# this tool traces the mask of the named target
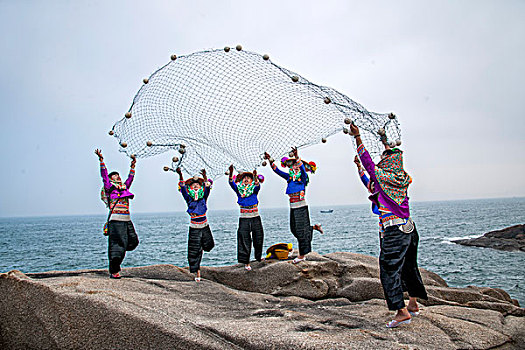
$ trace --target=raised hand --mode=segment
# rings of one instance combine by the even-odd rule
[[[234,171],[234,167],[233,164],[231,164],[228,169],[229,171],[230,177],[232,177]]]
[[[359,157],[356,155],[354,159],[354,162],[359,169],[361,167],[361,163]]]
[[[179,167],[176,168],[176,173],[179,174],[180,181],[183,181],[183,177],[181,168]]]
[[[99,161],[101,162],[103,161],[103,157],[102,153],[100,149],[96,149],[94,153],[99,157]]]
[[[201,173],[205,182],[207,181],[207,178],[206,171],[207,170],[203,169],[202,168]]]
[[[297,147],[292,147],[292,152],[295,158],[299,158],[298,156],[298,152]]]
[[[132,159],[131,164],[131,169],[135,169],[136,161],[136,157],[133,153],[130,157]]]
[[[271,157],[266,151],[264,154],[264,158],[268,160],[272,158]]]
[[[359,128],[353,123],[351,124],[350,125],[350,134],[355,137],[358,136],[359,136]]]

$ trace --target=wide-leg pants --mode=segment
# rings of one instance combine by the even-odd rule
[[[405,307],[403,296],[403,292],[407,291],[410,297],[415,297],[427,299],[427,294],[417,264],[417,250],[419,238],[416,228],[410,233],[405,233],[400,230],[398,226],[390,226],[384,232],[383,238],[380,239],[381,250],[379,259],[380,267],[380,277],[389,310],[398,310]]]
[[[121,221],[111,220],[108,224],[108,248],[109,270],[110,274],[118,273],[121,269],[121,264],[125,256],[126,251],[134,250],[139,245],[139,240],[132,222],[130,221]]]
[[[290,208],[290,229],[293,235],[297,238],[299,247],[299,255],[305,255],[311,252],[311,244],[313,233],[313,229],[310,224],[310,220],[308,206],[297,208]]]
[[[252,242],[254,249],[254,256],[257,261],[261,261],[263,245],[264,235],[262,223],[260,216],[249,218],[239,218],[239,225],[237,233],[237,259],[239,263],[248,264],[250,260]]]
[[[190,273],[195,273],[200,269],[200,265],[202,258],[203,250],[207,251],[211,251],[214,246],[214,242],[210,227],[208,225],[201,228],[195,228],[191,227],[189,228],[188,243],[188,253],[187,257],[190,270]]]

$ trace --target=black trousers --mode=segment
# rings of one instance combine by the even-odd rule
[[[200,265],[202,257],[203,251],[204,250],[209,252],[214,246],[214,240],[209,225],[202,228],[195,228],[191,227],[189,228],[188,245],[188,260],[190,271],[190,273],[194,273],[200,270]]]
[[[310,220],[308,206],[297,208],[290,208],[290,228],[293,235],[297,238],[299,247],[299,255],[305,255],[311,252],[311,244],[313,233],[313,229],[310,224]]]
[[[403,297],[403,292],[407,291],[410,297],[415,297],[427,299],[427,294],[417,264],[417,250],[419,238],[416,228],[410,233],[405,233],[396,226],[389,226],[384,233],[384,237],[380,239],[381,250],[379,259],[380,267],[380,277],[389,310],[398,310],[405,307],[405,303]]]
[[[134,250],[139,245],[139,240],[132,222],[130,221],[121,221],[111,220],[108,224],[108,248],[109,272],[113,274],[119,272],[121,269],[121,264],[125,256],[126,251]]]
[[[261,261],[263,245],[264,235],[262,223],[260,216],[250,218],[239,218],[239,225],[237,233],[237,257],[239,263],[248,264],[250,260],[252,242],[254,249],[254,256],[257,261]]]

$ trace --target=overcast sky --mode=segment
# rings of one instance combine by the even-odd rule
[[[300,74],[314,83],[332,87],[375,112],[395,112],[401,122],[406,169],[414,180],[409,192],[412,201],[422,201],[525,196],[525,113],[522,105],[525,100],[525,1],[258,1],[0,1],[0,65],[3,71],[0,86],[0,138],[2,169],[0,173],[0,216],[103,214],[107,211],[99,198],[101,183],[95,148],[102,148],[109,169],[127,173],[129,161],[118,149],[116,139],[106,134],[129,107],[142,79],[169,61],[171,54],[183,55],[202,50],[242,44],[246,50],[269,54],[273,62]],[[341,134],[329,138],[327,143],[302,150],[303,157],[316,162],[320,170],[311,178],[307,199],[310,205],[340,205],[366,203],[367,193],[360,183],[352,160],[355,152],[348,136]],[[182,211],[186,206],[176,188],[176,175],[162,171],[162,166],[169,165],[170,153],[138,161],[132,212]],[[262,207],[286,207],[285,182],[265,168],[260,168],[267,179],[259,196]],[[223,178],[217,181],[209,200],[210,209],[236,209],[235,196]]]

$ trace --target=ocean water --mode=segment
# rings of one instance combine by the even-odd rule
[[[450,286],[461,287],[472,285],[503,288],[524,307],[525,303],[525,252],[504,252],[486,248],[468,247],[451,243],[452,239],[476,237],[490,231],[525,223],[525,198],[496,199],[430,202],[412,202],[411,213],[417,226],[420,237],[418,256],[419,266],[437,273],[445,279]],[[107,238],[102,235],[102,227],[106,219],[105,215],[93,216],[78,216],[23,218],[0,218],[0,273],[16,269],[25,272],[103,268],[107,267]],[[368,205],[332,207],[333,213],[320,213],[321,207],[310,207],[311,223],[321,223],[325,231],[324,236],[314,232],[313,250],[322,254],[339,251],[355,252],[375,256],[379,255],[379,242],[376,217],[371,213]],[[189,216],[185,213],[132,214],[132,219],[141,242],[136,250],[127,254],[122,267],[127,267],[169,263],[180,266],[187,266],[186,254]],[[210,211],[208,215],[216,246],[211,252],[204,254],[202,265],[213,266],[236,264],[236,233],[238,222],[238,210],[224,211]],[[292,242],[296,248],[297,242],[289,231],[289,208],[277,209],[262,209],[261,214],[265,231],[264,249],[277,242]]]

